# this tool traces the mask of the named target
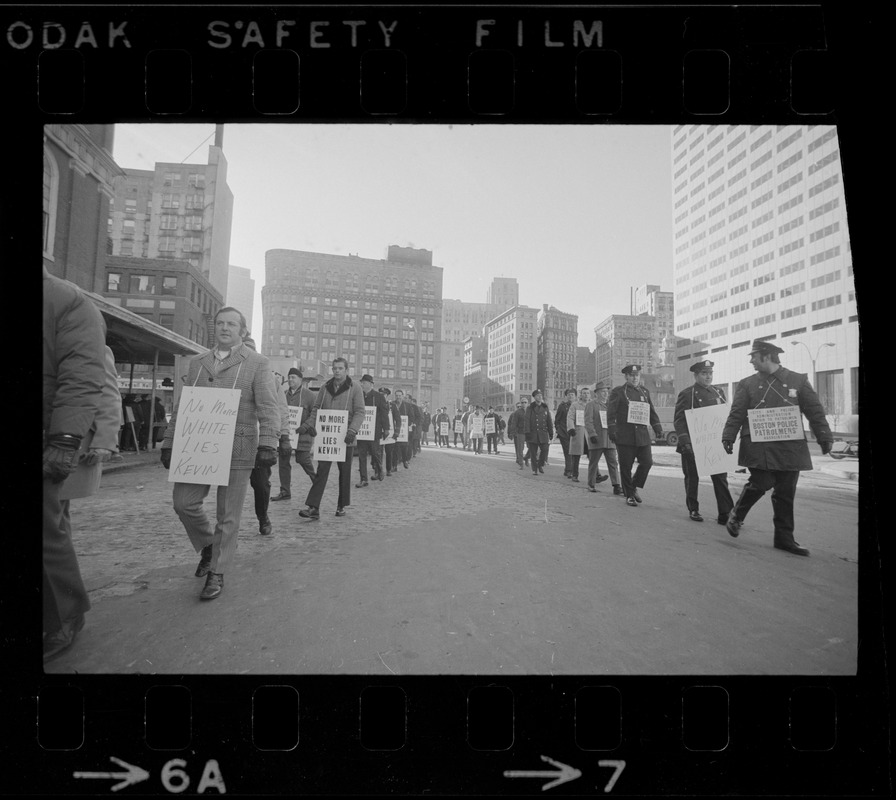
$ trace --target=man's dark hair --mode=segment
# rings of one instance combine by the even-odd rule
[[[221,308],[215,313],[214,320],[215,324],[219,315],[225,312],[234,312],[238,314],[240,319],[240,334],[241,338],[245,337],[248,333],[248,328],[246,319],[243,313],[234,307],[227,306]]]
[[[333,359],[332,364],[336,364],[338,362],[342,362],[345,366],[347,372],[348,369],[348,364],[347,360],[343,357],[337,357]]]

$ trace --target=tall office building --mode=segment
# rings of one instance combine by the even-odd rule
[[[596,374],[595,353],[589,347],[576,347],[576,383],[577,387],[588,386],[592,388],[596,381]]]
[[[258,343],[263,354],[271,358],[291,359],[316,369],[319,362],[329,363],[339,355],[348,359],[351,375],[372,374],[378,385],[386,385],[417,395],[418,372],[421,390],[418,401],[433,404],[439,390],[439,361],[437,346],[441,339],[442,298],[442,268],[432,265],[432,251],[389,246],[385,260],[281,249],[268,250],[265,255],[265,284],[262,290],[263,329]]]
[[[215,145],[209,146],[208,164],[156,163],[153,170],[124,169],[125,175],[115,180],[115,194],[108,220],[108,255],[174,259],[187,262],[196,267],[223,296],[227,296],[233,201],[233,195],[227,183],[227,162],[222,151],[223,135],[219,125]]]
[[[578,336],[577,331],[578,316],[560,311],[553,306],[544,305],[538,315],[537,324],[537,386],[542,389],[544,400],[550,408],[555,409],[562,400],[565,391],[569,388],[576,388],[577,369],[576,358]]]
[[[487,323],[486,332],[488,347],[488,387],[487,404],[500,408],[512,407],[521,395],[530,395],[536,387],[537,365],[537,321],[538,309],[517,305],[501,313]]]
[[[487,405],[488,391],[488,344],[486,338],[478,335],[472,335],[465,338],[463,342],[463,396],[469,399],[471,404],[478,405]]]
[[[486,304],[493,306],[499,306],[504,308],[508,308],[519,304],[519,286],[516,278],[494,277],[487,293]]]
[[[249,330],[253,332],[253,311],[255,292],[255,281],[251,277],[250,269],[231,265],[229,269],[229,273],[225,305],[235,307],[242,312],[246,318]]]
[[[631,314],[637,316],[653,316],[656,321],[656,335],[658,359],[659,363],[665,364],[664,355],[668,353],[670,360],[669,365],[674,365],[675,352],[669,353],[663,343],[669,337],[674,337],[674,293],[661,291],[659,286],[647,284],[636,288],[632,288],[631,297]]]
[[[836,130],[833,126],[724,126],[678,125],[671,136],[674,216],[674,267],[678,384],[689,376],[688,368],[695,359],[708,358],[715,362],[715,381],[730,391],[752,371],[747,359],[752,340],[770,340],[785,350],[781,360],[787,367],[810,375],[836,431],[857,430],[859,372],[858,321],[843,183]]]
[[[653,316],[612,315],[595,327],[595,356],[596,380],[602,380],[612,387],[625,383],[621,371],[628,363],[640,364],[644,373],[652,373],[658,363],[658,343],[656,339],[656,320]]]

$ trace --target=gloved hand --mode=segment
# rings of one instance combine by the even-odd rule
[[[616,425],[608,425],[608,435],[611,441],[615,443],[617,442],[616,435]]]
[[[296,429],[296,433],[300,435],[308,435],[312,437],[316,437],[317,433],[316,429],[308,422],[306,422]]]
[[[267,467],[272,466],[277,463],[278,458],[276,449],[268,446],[259,446],[257,451],[255,464],[259,467]]]
[[[821,441],[820,443],[822,454],[826,455],[830,453],[832,449],[833,442],[829,441]]]
[[[160,460],[163,466],[166,470],[170,469],[172,452],[172,448],[162,448],[160,455]]]
[[[48,478],[54,483],[60,483],[76,469],[77,463],[78,450],[80,445],[81,437],[73,436],[51,437],[43,451],[42,469],[44,479]]]
[[[683,454],[693,455],[693,448],[691,444],[682,442],[680,445],[681,450],[679,451]]]
[[[111,450],[103,448],[90,448],[87,453],[81,455],[80,459],[80,463],[89,466],[95,465],[96,463],[105,462],[109,460],[112,454]]]
[[[397,432],[392,435],[392,439],[397,441],[398,435],[399,435]]]
[[[729,440],[722,440],[722,444],[727,454],[733,454],[734,441]]]
[[[598,435],[594,435],[589,437],[589,442],[592,444],[597,445],[599,441]]]
[[[287,460],[292,456],[292,447],[289,435],[282,435],[279,440],[278,452]]]
[[[662,438],[663,434],[663,429],[661,425],[654,425],[653,428],[656,438]]]
[[[353,430],[349,429],[345,435],[344,440],[345,443],[350,446],[354,444],[356,439],[356,434]]]
[[[574,438],[576,433],[575,429],[573,428],[567,430],[567,434],[569,438]]]

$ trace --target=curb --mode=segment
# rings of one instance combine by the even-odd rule
[[[848,480],[855,481],[859,478],[859,470],[845,470],[832,467],[821,467],[818,471],[827,474],[844,478]]]

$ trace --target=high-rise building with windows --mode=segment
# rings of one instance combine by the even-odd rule
[[[227,295],[233,195],[227,183],[227,162],[222,151],[223,137],[219,127],[215,145],[209,146],[208,164],[156,163],[153,170],[124,169],[125,175],[115,180],[115,195],[109,211],[107,253],[111,255],[173,259],[187,262],[198,269],[223,296]]]
[[[486,301],[488,305],[508,308],[519,304],[519,286],[516,278],[495,277],[492,282],[488,290]]]
[[[542,389],[544,400],[552,410],[563,400],[564,392],[570,388],[576,388],[577,369],[576,356],[578,336],[577,331],[578,316],[560,311],[553,306],[544,305],[538,314],[537,325],[537,371],[536,384]]]
[[[596,381],[596,374],[595,353],[589,347],[576,347],[576,383],[577,387],[588,386],[592,388]]]
[[[529,395],[536,388],[537,366],[537,323],[538,309],[517,305],[499,314],[486,324],[486,333],[488,352],[488,392],[486,403],[497,408],[511,408],[521,395]]]
[[[648,315],[612,315],[595,327],[595,354],[596,380],[603,381],[611,387],[625,383],[621,370],[628,364],[639,364],[645,373],[652,373],[658,362],[658,343],[656,337],[656,319]]]
[[[753,373],[747,358],[753,339],[771,340],[786,351],[780,360],[789,368],[810,374],[835,430],[843,432],[857,429],[859,374],[858,318],[837,131],[833,126],[795,125],[678,125],[671,135],[674,220],[673,261],[677,344],[676,383],[682,384],[694,359],[709,358],[715,362],[715,382],[732,392],[738,381]]]
[[[661,291],[659,286],[647,284],[631,290],[631,314],[635,316],[653,316],[656,321],[656,334],[658,363],[665,363],[663,354],[668,352],[662,343],[669,337],[674,337],[674,293]],[[674,364],[674,352],[668,354]]]
[[[432,265],[432,251],[389,246],[385,260],[281,249],[268,250],[265,255],[265,284],[262,290],[263,331],[258,342],[261,352],[272,359],[289,359],[315,369],[320,361],[327,364],[340,355],[348,360],[351,375],[373,374],[376,383],[417,395],[418,375],[422,394],[417,400],[433,406],[439,387],[439,348],[442,313],[442,268]]]
[[[225,305],[237,308],[245,315],[250,332],[253,331],[253,311],[255,292],[255,281],[251,277],[250,269],[231,265],[229,270],[228,285]]]

